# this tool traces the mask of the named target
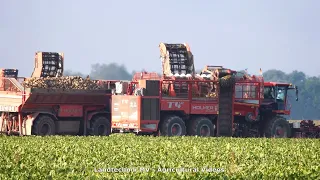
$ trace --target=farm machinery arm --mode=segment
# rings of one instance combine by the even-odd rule
[[[176,44],[160,43],[159,47],[160,49],[160,57],[162,61],[162,74],[165,76],[169,76],[172,74],[189,74],[194,75],[195,73],[195,69],[194,65],[193,54],[191,53],[189,45],[185,43],[186,44]]]
[[[64,70],[63,66],[64,62],[64,53],[52,52],[36,52],[35,57],[35,63],[34,70],[31,77],[61,77],[63,74],[63,70]]]
[[[160,57],[162,61],[162,73],[164,78],[168,78],[168,77],[176,79],[178,78],[207,79],[209,78],[205,75],[210,75],[209,79],[215,80],[219,80],[221,85],[230,87],[234,83],[234,79],[231,75],[236,72],[229,69],[226,69],[221,66],[207,66],[202,71],[200,76],[196,76],[194,61],[193,55],[188,44],[178,44],[160,43],[159,47],[160,49]],[[201,83],[193,86],[204,86],[200,89],[211,89],[210,92],[216,88],[214,84],[203,84]],[[195,92],[199,93],[197,89],[199,89],[198,87],[194,87]],[[182,86],[183,91],[186,91],[187,87]],[[177,91],[179,89],[175,88],[173,91]],[[173,86],[178,86],[177,84]]]

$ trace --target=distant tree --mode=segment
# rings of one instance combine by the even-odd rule
[[[70,70],[65,70],[63,74],[65,75],[63,76],[80,76],[84,78],[85,76],[85,75],[79,72],[74,72]]]
[[[263,73],[264,79],[268,79],[266,80],[271,81],[286,82],[288,80],[287,75],[287,74],[279,70],[272,69],[274,70],[269,70]]]
[[[107,64],[102,64],[96,63],[98,64],[93,64],[91,67],[90,78],[95,79],[114,80],[131,80],[132,78],[132,74],[128,72],[124,65],[119,65],[115,63]]]
[[[294,71],[287,75],[288,80],[287,78],[287,80],[291,82],[295,82],[296,85],[301,86],[299,85],[304,85],[305,82],[307,77],[306,77],[305,73],[295,70],[296,71]]]

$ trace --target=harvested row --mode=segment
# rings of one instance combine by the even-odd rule
[[[0,179],[83,179],[90,177],[109,179],[150,179],[151,176],[155,179],[182,179],[186,178],[199,179],[220,179],[227,177],[234,179],[294,179],[315,179],[320,176],[320,141],[309,139],[264,139],[207,138],[191,137],[149,137],[115,134],[109,137],[0,137],[0,144],[1,148],[0,155]]]

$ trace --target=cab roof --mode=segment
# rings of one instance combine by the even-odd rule
[[[289,83],[275,82],[264,82],[264,86],[276,86],[278,85],[283,86],[290,86],[293,84]]]

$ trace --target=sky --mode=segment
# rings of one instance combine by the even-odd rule
[[[260,67],[264,71],[271,69],[277,69],[288,73],[294,70],[302,71],[311,76],[318,76],[320,64],[320,0],[240,0],[203,0],[199,1],[191,0],[164,0],[158,1],[138,0],[134,1],[126,0],[53,0],[0,0],[0,68],[14,68],[19,69],[19,76],[31,76],[34,65],[34,53],[38,51],[65,52],[65,69],[81,72],[86,74],[90,72],[91,65],[95,63],[114,63],[125,64],[129,72],[136,70],[161,71],[160,51],[158,46],[161,42],[168,43],[188,43],[194,56],[196,69],[201,69],[206,65],[220,65],[237,70],[248,69],[249,73],[257,74]]]

